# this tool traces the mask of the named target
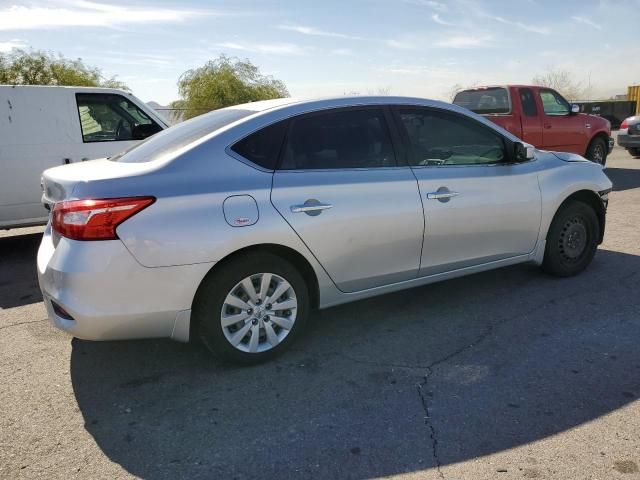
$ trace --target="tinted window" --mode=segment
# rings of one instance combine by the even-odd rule
[[[218,110],[196,117],[165,130],[136,145],[110,160],[128,163],[142,163],[169,157],[174,155],[181,149],[205,136],[242,118],[255,113],[255,111],[230,108]]]
[[[546,115],[569,115],[570,109],[568,102],[556,92],[552,90],[541,90],[540,95],[542,102],[544,111]]]
[[[76,98],[82,133],[84,143],[85,142],[124,141],[140,139],[139,131],[154,133],[162,129],[146,113],[125,97],[115,94],[91,94],[77,93]]]
[[[409,151],[409,163],[413,166],[446,165],[471,165],[499,163],[505,159],[504,146],[502,137],[487,127],[473,120],[455,114],[433,110],[421,109],[399,108],[399,114],[408,136],[410,146]]]
[[[287,120],[266,127],[244,138],[232,146],[232,150],[254,163],[264,168],[271,170],[275,169],[288,124]]]
[[[511,109],[507,89],[499,87],[468,90],[460,92],[454,98],[453,103],[473,111],[480,114],[509,113]]]
[[[532,90],[527,88],[523,88],[519,90],[522,105],[525,116],[537,116],[537,108],[534,96]]]
[[[282,165],[282,169],[313,169],[389,167],[396,165],[393,149],[384,115],[382,109],[370,109],[354,110],[353,109],[308,115],[293,120],[287,138]]]

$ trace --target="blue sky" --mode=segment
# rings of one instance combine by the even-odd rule
[[[0,0],[0,53],[17,48],[47,49],[101,68],[107,76],[116,75],[140,98],[165,103],[177,98],[176,80],[185,70],[199,66],[222,53],[249,59],[263,71],[284,81],[293,96],[341,95],[349,92],[375,93],[384,88],[396,95],[415,95],[446,100],[454,84],[529,83],[533,76],[553,67],[570,71],[596,98],[626,92],[626,86],[640,81],[640,0],[597,1],[581,0],[426,0],[214,1],[165,1],[131,0],[127,2],[72,0]]]

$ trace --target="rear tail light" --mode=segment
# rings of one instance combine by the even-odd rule
[[[628,128],[628,124],[627,119],[625,119],[620,126],[621,129],[625,129]]]
[[[52,226],[53,230],[62,236],[75,240],[117,240],[116,227],[126,220],[150,205],[155,201],[155,197],[131,197],[127,198],[81,200],[66,201],[55,204],[53,211]]]

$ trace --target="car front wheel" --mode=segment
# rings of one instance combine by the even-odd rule
[[[269,253],[250,253],[229,262],[206,277],[198,291],[193,310],[193,319],[199,337],[211,352],[221,360],[237,363],[252,364],[268,360],[285,349],[303,329],[309,311],[309,295],[306,282],[294,266],[284,259]]]
[[[582,202],[576,201],[571,201],[560,208],[553,220],[548,232],[543,265],[543,269],[548,273],[558,276],[564,277],[578,274],[588,266],[594,257],[600,237],[600,225],[596,213],[592,207]]]

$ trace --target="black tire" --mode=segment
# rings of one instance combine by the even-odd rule
[[[588,266],[594,257],[600,237],[600,225],[596,213],[592,207],[579,201],[570,201],[562,206],[556,214],[548,231],[543,266],[544,271],[555,276],[566,277],[578,274]]]
[[[629,148],[627,149],[631,156],[632,155],[634,157],[640,157],[640,148],[635,147],[633,148]]]
[[[598,137],[593,139],[589,145],[588,149],[586,153],[586,158],[594,162],[605,166],[608,153],[607,146],[605,142],[602,138]]]
[[[193,307],[192,318],[194,323],[193,332],[200,339],[216,358],[222,361],[247,365],[260,363],[275,357],[286,349],[303,330],[307,320],[309,309],[309,293],[307,283],[295,267],[285,259],[267,252],[256,252],[237,257],[209,273],[198,289]],[[267,351],[254,353],[244,352],[234,347],[226,338],[221,322],[221,314],[226,295],[240,282],[247,277],[260,273],[272,273],[285,279],[293,288],[298,304],[295,320],[290,331],[281,342]]]

